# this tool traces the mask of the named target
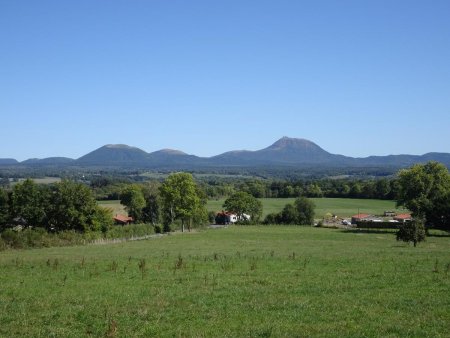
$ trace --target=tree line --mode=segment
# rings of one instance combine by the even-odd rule
[[[316,182],[299,181],[295,182],[273,182],[259,181],[223,182],[216,186],[228,195],[223,208],[234,212],[251,214],[252,222],[261,222],[262,206],[256,197],[264,197],[263,191],[277,191],[276,196],[297,197],[293,205],[287,205],[280,213],[269,215],[266,219],[266,223],[289,224],[312,224],[313,215],[310,211],[314,209],[307,197],[319,197],[324,191],[345,191],[348,196],[359,191],[375,191],[377,195],[386,197],[395,192],[394,197],[398,199],[398,205],[404,206],[411,211],[416,219],[423,219],[427,226],[449,230],[450,218],[450,176],[448,170],[444,165],[434,162],[429,162],[400,171],[395,180],[382,180],[364,182],[343,180],[320,180]],[[20,224],[26,226],[40,227],[50,231],[74,230],[79,232],[106,231],[112,222],[111,211],[97,206],[95,189],[84,184],[67,180],[51,185],[39,185],[28,179],[15,185],[10,190],[0,189],[0,229]],[[211,182],[196,182],[190,173],[175,173],[170,175],[163,181],[154,181],[139,183],[113,182],[114,186],[121,188],[117,196],[135,221],[154,225],[156,229],[167,231],[176,226],[183,230],[202,225],[214,220],[215,215],[207,214],[206,203],[210,192]],[[110,187],[110,181],[94,183],[101,188]]]
[[[109,211],[98,206],[93,194],[89,187],[82,184],[66,180],[52,185],[39,185],[30,179],[24,181],[16,184],[10,192],[0,188],[0,228],[3,229],[14,226],[28,226],[44,228],[48,231],[57,231],[74,230],[79,232],[100,231],[105,231],[112,223],[112,219]]]
[[[309,197],[314,198],[318,197],[337,198],[359,198],[393,200],[397,194],[398,188],[397,180],[393,178],[389,179],[385,178],[364,180],[344,179],[333,179],[303,180],[291,181],[239,178],[211,178],[202,179],[196,179],[197,184],[200,186],[207,198],[226,198],[239,191],[244,191],[257,198],[284,198]],[[124,187],[132,183],[131,181],[120,178],[108,177],[110,178],[95,178],[89,183],[98,200],[115,200],[120,199],[120,194]],[[141,185],[146,183],[137,183]]]

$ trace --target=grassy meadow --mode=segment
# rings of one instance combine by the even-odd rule
[[[349,217],[359,212],[377,215],[383,215],[384,211],[388,210],[393,211],[404,212],[404,209],[397,209],[395,201],[367,199],[332,198],[310,198],[316,205],[315,213],[317,218],[321,218],[327,213],[335,214],[341,217]],[[287,203],[293,203],[296,198],[262,198],[261,200],[263,204],[263,217],[270,213],[276,212],[280,212]],[[112,209],[113,214],[126,214],[124,206],[120,204],[120,200],[105,201],[107,200],[98,202],[100,206]],[[207,207],[208,211],[218,211],[222,210],[225,199],[213,199],[208,200]]]
[[[117,214],[127,215],[127,211],[125,210],[125,206],[120,203],[120,200],[105,200],[103,201],[98,201],[98,205],[105,208],[111,209],[111,211],[114,217]]]
[[[228,228],[171,235],[144,241],[105,245],[94,245],[21,251],[5,251],[0,254],[0,337],[211,337],[303,337],[307,336],[348,337],[445,337],[450,331],[450,237],[430,237],[416,248],[396,241],[393,234],[380,232],[372,233],[305,227],[232,226]]]
[[[397,209],[395,201],[364,199],[332,198],[310,198],[316,204],[315,214],[317,218],[322,218],[327,213],[335,214],[340,217],[349,217],[359,212],[377,215],[383,215],[384,211],[392,210],[395,211],[405,211],[401,209]],[[262,198],[261,200],[263,204],[263,217],[270,213],[276,212],[280,212],[287,203],[293,203],[296,198]],[[217,200],[209,200],[207,205],[208,211],[220,211],[225,200],[226,199],[219,199]]]

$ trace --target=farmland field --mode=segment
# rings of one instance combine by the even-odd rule
[[[124,205],[120,204],[120,201],[118,200],[106,200],[102,201],[98,201],[98,205],[105,208],[111,209],[113,215],[120,214],[127,215],[127,211],[125,209]]]
[[[335,214],[341,217],[349,217],[359,212],[377,215],[383,215],[383,212],[388,210],[401,211],[405,210],[397,209],[394,201],[363,199],[331,198],[310,198],[316,204],[315,215],[316,218],[322,218],[327,213]],[[261,200],[263,204],[263,217],[270,213],[281,211],[287,203],[293,203],[294,198],[262,198]],[[225,200],[226,199],[220,199],[218,200],[209,200],[207,205],[208,211],[220,211]]]
[[[346,232],[341,230],[300,227],[233,226],[228,228],[167,236],[144,241],[116,244],[1,252],[0,257],[0,337],[142,337],[205,336],[232,337],[306,336],[351,337],[405,336],[414,337],[445,337],[450,330],[450,237],[430,237],[416,248],[396,241],[393,234],[383,233]]]

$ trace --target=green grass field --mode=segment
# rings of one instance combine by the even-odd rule
[[[119,214],[126,215],[128,214],[126,210],[125,209],[124,205],[120,204],[120,201],[118,200],[106,200],[102,201],[98,201],[98,205],[103,207],[106,208],[111,209],[113,215]]]
[[[271,337],[445,337],[450,331],[450,237],[430,237],[416,248],[396,241],[393,234],[383,233],[345,232],[341,230],[300,227],[233,226],[226,229],[208,230],[195,233],[177,234],[139,242],[19,251],[5,251],[0,254],[0,337]]]
[[[326,198],[310,198],[316,205],[315,213],[317,218],[322,218],[327,213],[335,214],[340,217],[349,217],[359,212],[377,215],[383,215],[384,211],[392,210],[397,211],[403,211],[405,210],[397,209],[394,201],[363,199]],[[288,198],[284,199],[278,198],[263,198],[261,200],[263,204],[263,217],[270,213],[281,211],[287,203],[293,203],[294,198]],[[225,200],[226,199],[220,199],[218,200],[209,200],[207,205],[208,211],[220,211]]]
[[[377,215],[383,215],[384,211],[391,210],[401,212],[405,212],[405,210],[396,208],[395,201],[363,199],[331,198],[312,198],[316,206],[315,213],[317,218],[321,218],[327,213],[335,214],[341,217],[349,217],[359,212]],[[263,217],[270,213],[281,211],[287,203],[293,203],[294,198],[263,198],[261,200],[263,204]],[[124,206],[120,204],[120,201],[112,200],[114,201],[98,201],[99,205],[113,210],[113,214],[126,214]],[[207,207],[208,211],[220,211],[225,200],[226,199],[219,199],[217,200],[208,200]]]

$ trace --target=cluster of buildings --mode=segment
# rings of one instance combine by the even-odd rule
[[[383,220],[382,218],[367,214],[362,213],[354,215],[351,218],[351,224],[356,224],[359,222],[380,222],[403,223],[412,220],[411,214],[407,213],[397,214],[394,212],[386,211],[383,216],[389,219]]]

